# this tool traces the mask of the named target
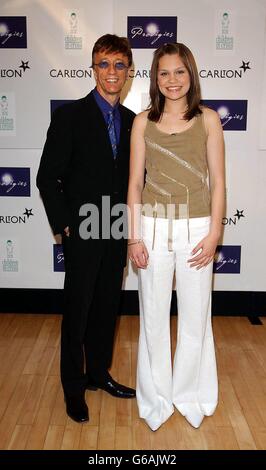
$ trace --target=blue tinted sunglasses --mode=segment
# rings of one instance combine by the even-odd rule
[[[111,64],[110,62],[106,60],[103,60],[98,63],[94,63],[93,65],[95,65],[99,67],[101,69],[107,69],[109,68]],[[114,68],[119,71],[122,71],[128,68],[129,67],[122,62],[120,61],[113,63]]]

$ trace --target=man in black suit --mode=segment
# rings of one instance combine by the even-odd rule
[[[129,165],[129,155],[130,133],[134,117],[134,113],[119,103],[119,97],[128,75],[128,69],[132,63],[132,53],[127,39],[107,34],[97,40],[92,51],[92,65],[96,82],[96,88],[84,98],[62,106],[53,113],[37,176],[37,184],[54,234],[62,234],[66,269],[64,289],[65,306],[62,324],[61,339],[61,379],[65,397],[67,414],[76,421],[83,422],[89,420],[88,409],[85,399],[85,388],[93,390],[100,388],[117,397],[126,398],[135,397],[135,390],[115,382],[108,372],[111,364],[116,317],[119,305],[123,272],[126,261],[127,237],[119,238],[106,234],[106,227],[118,219],[117,215],[106,215],[106,206],[103,210],[102,200],[110,205],[110,212],[117,204],[126,203]],[[90,216],[89,210],[93,206],[100,217],[90,218],[91,225],[83,218]]]

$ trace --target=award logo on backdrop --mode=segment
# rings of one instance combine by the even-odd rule
[[[134,79],[132,78],[150,79],[150,69],[130,69],[128,74],[129,78]]]
[[[247,126],[247,100],[206,100],[202,100],[202,104],[214,110],[219,114],[224,131],[245,131]]]
[[[64,25],[64,46],[65,50],[82,50],[83,44],[83,38],[81,32],[81,17],[80,13],[76,10],[65,10]]]
[[[49,70],[49,74],[51,78],[60,78],[75,79],[79,78],[80,79],[90,79],[94,76],[93,75],[92,69],[81,68],[77,69],[54,69],[54,68]]]
[[[1,248],[1,262],[2,272],[7,273],[17,273],[19,270],[19,264],[17,250],[18,245],[17,240],[11,239],[2,239],[0,240]]]
[[[246,62],[242,60],[242,64],[237,68],[233,69],[234,68],[222,69],[200,69],[199,74],[200,78],[210,78],[214,79],[219,78],[226,79],[239,78],[243,78],[244,75],[247,70],[251,70],[250,63],[250,61]]]
[[[15,120],[15,94],[11,92],[0,92],[0,136],[12,136],[16,135]]]
[[[220,50],[231,51],[234,49],[234,37],[233,33],[234,29],[234,17],[232,12],[226,11],[221,11],[217,14],[216,23],[216,29],[217,33],[216,38],[216,50]]]
[[[30,168],[24,167],[23,168],[17,167],[0,167],[0,196],[21,197],[31,197],[30,174]]]
[[[241,218],[243,218],[247,217],[243,214],[244,210],[235,209],[237,210],[236,211],[232,216],[224,217],[222,220],[222,224],[225,226],[235,226],[239,224],[237,223],[243,219]]]
[[[144,16],[128,16],[127,32],[128,38],[132,48],[150,48],[154,49],[157,48],[163,44],[169,42],[176,42],[177,38],[177,16],[148,17]]]
[[[54,244],[53,247],[53,268],[54,272],[65,272],[64,259],[63,248],[61,244]]]
[[[237,245],[218,245],[217,248],[213,266],[213,272],[217,274],[217,273],[222,274],[226,273],[231,274],[240,274],[241,249],[241,246]]]
[[[24,76],[24,72],[28,69],[30,69],[29,62],[30,61],[25,61],[21,60],[21,64],[17,67],[1,68],[0,71],[0,77],[3,78],[21,78]]]
[[[0,48],[27,48],[27,35],[26,16],[0,16]]]
[[[34,210],[32,209],[25,208],[25,211],[18,214],[4,215],[0,214],[0,224],[25,224],[29,221],[30,217],[34,215],[32,211]]]

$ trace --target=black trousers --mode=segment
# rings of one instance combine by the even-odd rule
[[[85,260],[81,256],[80,263],[69,262],[66,245],[70,242],[65,237],[64,244],[66,254],[65,261],[66,269],[64,289],[65,305],[63,316],[61,332],[61,379],[63,387],[65,393],[72,394],[80,391],[87,385],[88,376],[98,381],[104,380],[112,361],[113,345],[117,315],[119,308],[123,275],[123,261],[117,246],[117,241],[111,240],[100,240],[101,248],[97,254],[93,254],[91,263],[89,258]]]

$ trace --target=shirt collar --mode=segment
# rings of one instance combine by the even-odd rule
[[[107,114],[108,112],[112,111],[116,112],[118,109],[120,103],[118,99],[117,103],[113,106],[104,98],[102,96],[97,90],[97,88],[95,87],[92,92],[97,104],[99,104],[98,105],[102,112]]]

